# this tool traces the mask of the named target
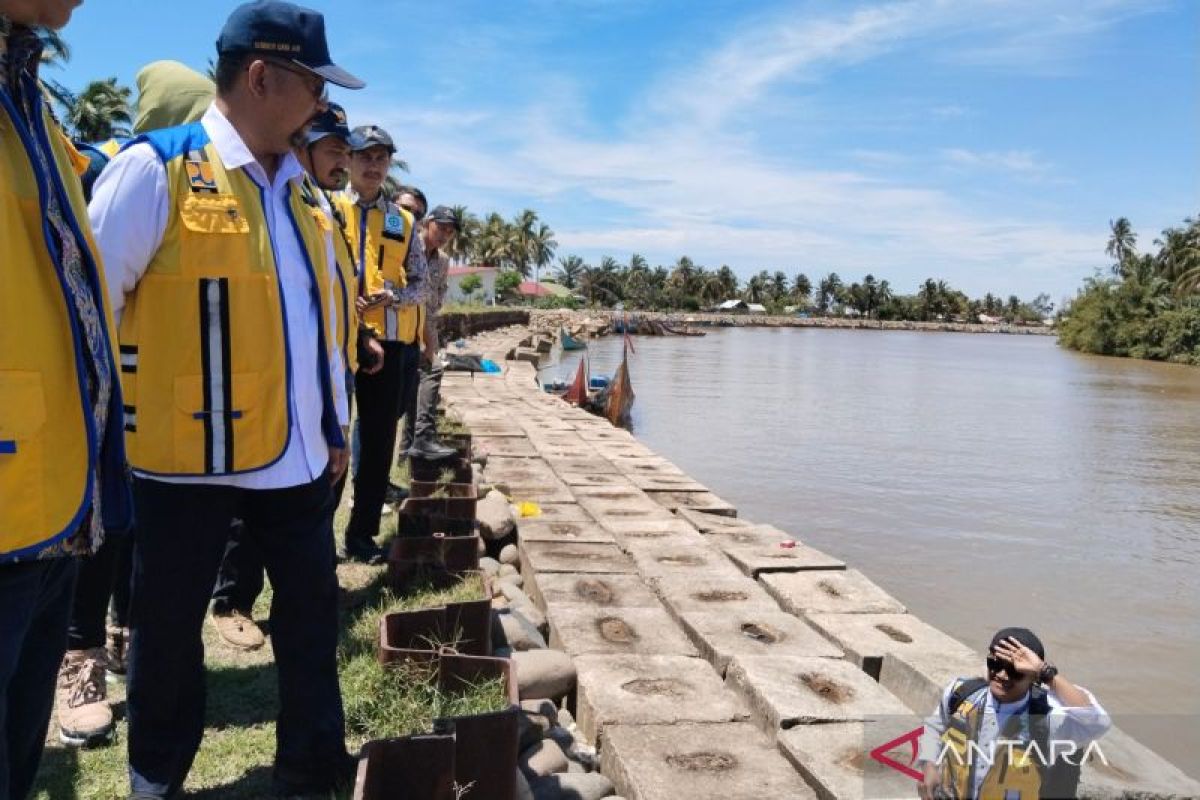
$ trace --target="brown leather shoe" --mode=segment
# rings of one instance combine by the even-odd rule
[[[213,622],[221,639],[234,648],[245,651],[251,651],[261,648],[265,643],[265,636],[257,624],[249,617],[237,610],[219,614],[214,611],[212,615]]]
[[[108,742],[115,728],[113,714],[106,697],[106,655],[103,647],[87,650],[67,651],[59,671],[56,696],[56,704],[60,740],[65,744],[73,746],[90,746]]]

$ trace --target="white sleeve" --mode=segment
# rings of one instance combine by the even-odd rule
[[[1078,687],[1090,700],[1090,705],[1077,707],[1065,706],[1054,692],[1049,692],[1048,697],[1050,708],[1047,720],[1052,739],[1062,741],[1071,741],[1078,745],[1084,745],[1101,737],[1111,728],[1112,722],[1108,713],[1098,702],[1092,693],[1083,687]]]
[[[89,217],[105,270],[109,298],[115,321],[119,325],[126,296],[134,290],[161,244],[167,222],[169,197],[165,167],[150,144],[140,143],[121,153],[108,164],[96,181],[89,209]]]
[[[343,360],[341,348],[336,346],[336,331],[334,331],[334,345],[331,349],[330,368],[334,401],[339,423],[343,428],[350,424],[349,406],[346,391],[346,366]],[[340,321],[337,297],[339,293],[337,271],[339,269],[332,237],[335,233],[337,224],[330,214],[330,223],[332,227],[329,234],[325,236],[329,283],[328,290],[329,304],[327,312],[329,320]],[[350,335],[354,335],[355,331],[350,331]]]

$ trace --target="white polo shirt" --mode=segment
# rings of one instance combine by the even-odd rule
[[[290,381],[291,426],[285,453],[277,462],[261,470],[245,474],[192,477],[150,476],[168,482],[226,485],[250,489],[277,489],[310,483],[324,473],[330,456],[322,429],[323,403],[319,368],[320,319],[303,246],[290,220],[289,193],[291,184],[303,180],[304,170],[291,152],[282,157],[274,179],[270,180],[233,126],[213,104],[200,120],[226,170],[242,169],[264,192],[264,212],[274,250],[285,304],[289,354],[293,367]],[[133,292],[160,246],[169,217],[169,193],[164,164],[150,145],[142,142],[120,153],[104,170],[95,185],[89,215],[104,264],[113,314],[119,323],[127,295]],[[339,349],[331,346],[329,369],[339,424],[346,426],[349,418],[344,379],[345,370]],[[334,313],[336,269],[331,237],[326,237],[329,280],[330,314]]]

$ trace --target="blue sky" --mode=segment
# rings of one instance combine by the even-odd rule
[[[355,125],[371,122],[388,127],[432,203],[464,204],[477,213],[535,208],[557,233],[559,253],[626,260],[633,251],[664,265],[685,254],[710,268],[729,263],[743,277],[764,268],[817,277],[832,270],[853,281],[869,271],[905,293],[932,275],[967,291],[1067,296],[1106,259],[1103,253],[1109,219],[1128,215],[1148,248],[1161,229],[1200,211],[1199,4],[1190,0],[894,0],[890,2],[678,2],[674,0],[467,0],[432,3],[341,0],[312,4],[326,14],[333,58],[369,83],[363,92],[334,91]],[[64,33],[76,52],[68,68],[49,75],[76,89],[91,79],[113,75],[130,85],[144,63],[170,57],[203,69],[232,1],[86,0]]]

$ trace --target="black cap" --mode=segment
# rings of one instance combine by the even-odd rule
[[[332,63],[326,40],[324,18],[321,13],[279,0],[257,0],[238,7],[229,17],[217,41],[217,54],[236,53],[249,53],[282,58],[310,71],[329,82],[348,89],[360,89],[366,86],[364,82]]]
[[[326,111],[316,117],[311,124],[307,139],[310,145],[329,136],[333,136],[348,142],[351,135],[347,122],[347,117],[343,107],[335,103],[329,102]]]
[[[1001,630],[995,634],[989,646],[989,652],[993,651],[1000,642],[1009,638],[1013,638],[1031,650],[1041,659],[1045,658],[1044,646],[1038,637],[1030,629],[1015,627],[1010,627]]]
[[[436,206],[426,217],[424,221],[429,221],[452,225],[457,233],[460,228],[460,222],[457,216],[451,208],[443,205]]]
[[[351,134],[349,142],[352,151],[356,152],[368,149],[375,146],[385,146],[391,154],[395,154],[396,150],[392,138],[384,129],[374,125],[356,127]]]

